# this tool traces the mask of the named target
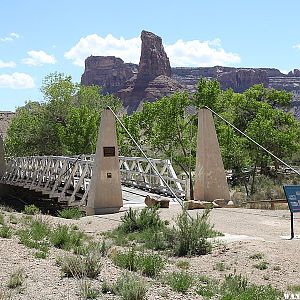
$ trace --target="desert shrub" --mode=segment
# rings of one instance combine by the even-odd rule
[[[210,299],[216,295],[219,291],[219,283],[217,280],[210,278],[206,276],[200,276],[197,278],[198,283],[196,287],[196,293],[201,296],[205,299]]]
[[[4,225],[5,223],[5,218],[3,213],[2,212],[1,210],[0,212],[0,225]]]
[[[9,222],[12,224],[17,224],[18,222],[18,220],[16,216],[12,214],[9,216]]]
[[[254,267],[260,270],[264,270],[268,268],[268,262],[264,261],[263,261],[259,263],[254,265],[253,267]]]
[[[23,269],[19,268],[16,270],[10,275],[9,280],[7,286],[11,289],[17,288],[18,287],[22,285],[25,279],[25,274]]]
[[[33,204],[29,205],[26,205],[24,208],[24,213],[28,215],[35,215],[40,213],[40,209],[36,206]]]
[[[176,262],[176,266],[181,269],[186,270],[189,268],[190,264],[191,263],[187,260],[181,260]]]
[[[154,277],[160,273],[160,272],[163,268],[165,264],[165,262],[162,257],[157,254],[146,254],[138,256],[138,263],[137,261],[138,270],[140,270],[143,275],[150,277]]]
[[[93,288],[90,282],[86,280],[82,280],[80,283],[79,288],[80,286],[80,294],[82,298],[82,299],[86,300],[87,299],[96,299],[98,296],[100,292],[98,289]]]
[[[124,231],[122,232],[127,233],[137,231],[143,231],[150,228],[152,229],[155,228],[159,228],[165,226],[165,223],[160,219],[158,211],[158,207],[145,207],[147,208],[143,208],[139,213],[138,211],[131,208],[129,208],[129,209],[121,219],[122,221],[121,225],[118,228],[119,231]]]
[[[132,248],[125,252],[118,251],[114,253],[112,257],[112,262],[113,260],[114,264],[121,268],[130,270],[131,271],[136,271],[137,269],[137,263],[138,259],[137,257],[138,255],[133,246]]]
[[[133,274],[125,273],[118,278],[116,282],[113,286],[113,290],[115,294],[119,295],[123,300],[142,300],[146,299],[147,288],[145,282],[137,276]]]
[[[118,266],[125,269],[132,271],[140,271],[143,275],[151,277],[155,277],[164,267],[165,263],[161,256],[157,254],[139,253],[133,247],[126,252],[117,251],[112,257],[113,262]]]
[[[65,250],[69,250],[73,249],[82,245],[85,238],[85,236],[83,232],[74,230],[71,228],[65,225],[61,225],[57,227],[51,232],[50,239],[51,243],[57,248],[60,248]]]
[[[249,256],[250,259],[257,260],[262,259],[264,256],[264,254],[260,252],[256,253],[254,253],[254,254]]]
[[[223,262],[218,262],[214,265],[213,269],[219,271],[223,272],[223,271],[231,269],[230,268],[230,266],[229,266]]]
[[[66,208],[58,212],[58,216],[62,218],[69,219],[80,219],[78,218],[82,217],[82,213],[80,209],[76,207],[72,207],[70,208]]]
[[[184,271],[180,271],[182,272],[173,272],[168,275],[167,274],[166,281],[170,286],[173,290],[178,291],[176,292],[186,293],[193,283],[193,277]]]
[[[57,262],[61,269],[62,273],[67,277],[84,278],[82,277],[95,278],[100,274],[102,266],[99,256],[92,252],[85,256],[79,256],[73,255],[61,257],[58,258]]]
[[[11,227],[7,226],[8,225],[4,225],[0,227],[0,237],[3,238],[11,238],[12,234],[12,230]]]
[[[21,243],[27,247],[37,249],[43,252],[48,252],[49,243],[48,238],[50,233],[50,229],[49,225],[45,222],[35,219],[37,220],[30,220],[27,225],[27,228],[19,230],[17,233],[19,237],[20,243]]]
[[[38,259],[45,259],[47,258],[48,252],[46,251],[38,251],[34,253],[34,257]]]
[[[276,289],[270,286],[261,286],[253,284],[249,284],[246,278],[241,275],[234,275],[230,274],[232,275],[225,276],[225,279],[223,283],[220,287],[221,300],[251,300],[255,299],[264,300],[271,300],[278,299],[282,294]]]
[[[205,299],[215,299],[218,294],[218,299],[223,300],[274,300],[279,299],[282,294],[281,292],[270,286],[250,284],[246,278],[241,275],[231,274],[226,276],[223,282],[219,282],[213,279],[203,277],[198,280],[199,282],[196,289],[196,293],[200,295]]]
[[[215,236],[219,233],[213,230],[213,226],[209,224],[208,219],[210,210],[206,210],[201,216],[197,214],[196,218],[192,218],[188,215],[186,210],[182,210],[184,211],[177,217],[176,224],[174,230],[174,234],[175,242],[174,249],[175,255],[179,256],[192,255],[203,255],[211,252],[212,248],[212,244],[207,240],[207,238]]]

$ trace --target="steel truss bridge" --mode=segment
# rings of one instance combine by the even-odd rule
[[[48,156],[39,156],[19,157],[13,158],[8,161],[5,173],[0,179],[0,183],[13,186],[17,186],[40,193],[55,200],[59,203],[70,206],[85,206],[87,202],[88,198],[91,179],[93,175],[94,155],[81,155],[80,157]],[[153,166],[144,158],[138,157],[128,157],[120,156],[119,161],[121,180],[123,189],[128,186],[158,194],[162,194],[167,196],[171,195],[168,189],[157,173],[158,172],[172,189],[178,197],[184,197],[186,193],[186,180],[182,180],[177,177],[170,160],[154,159],[150,159]]]

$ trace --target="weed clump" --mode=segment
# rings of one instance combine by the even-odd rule
[[[144,275],[149,277],[153,277],[157,276],[164,267],[165,263],[161,256],[157,254],[151,254],[137,253],[133,247],[126,252],[117,252],[111,257],[114,263],[121,268],[126,269],[130,271],[140,271]]]
[[[146,299],[147,288],[145,282],[137,276],[132,274],[126,273],[124,273],[118,278],[116,282],[113,286],[113,290],[115,294],[120,296],[125,300],[142,300]]]
[[[7,226],[8,225],[4,225],[0,227],[0,237],[3,238],[11,238],[12,234],[12,230],[11,227]]]
[[[57,248],[68,250],[74,249],[77,247],[82,246],[85,236],[83,232],[77,231],[65,225],[60,225],[51,232],[50,239],[51,243]]]
[[[8,284],[7,283],[8,288],[13,289],[21,286],[23,283],[25,279],[25,274],[23,269],[19,268],[10,275],[9,279]]]
[[[180,271],[182,272],[173,272],[167,276],[166,281],[170,286],[173,290],[178,291],[176,292],[186,293],[193,283],[193,277],[186,272],[184,271]]]
[[[35,215],[40,213],[41,212],[39,208],[33,204],[29,205],[26,205],[24,208],[24,213],[28,215]]]
[[[209,223],[208,219],[210,211],[208,208],[201,216],[197,214],[196,218],[190,218],[185,209],[178,217],[176,221],[176,226],[174,229],[174,235],[175,245],[174,249],[175,255],[179,256],[194,255],[204,255],[211,252],[212,248],[212,244],[206,239],[217,236],[219,233],[213,230],[213,226]]]
[[[70,207],[72,208],[66,208],[58,212],[58,216],[62,218],[69,219],[78,219],[82,217],[82,213],[79,208],[75,207]]]

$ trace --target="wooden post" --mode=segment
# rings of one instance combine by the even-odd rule
[[[220,149],[215,129],[212,113],[206,109],[200,109],[198,113],[198,125],[197,146],[196,159],[195,182],[194,190],[195,200],[209,201],[213,201],[216,199],[230,200],[230,195],[223,163],[222,161]]]
[[[113,213],[118,212],[123,205],[120,175],[116,130],[115,117],[109,109],[105,109],[102,113],[95,158],[90,186],[86,211],[87,215]]]

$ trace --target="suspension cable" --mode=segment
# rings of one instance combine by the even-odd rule
[[[207,106],[203,106],[210,111],[216,116],[222,120],[227,124],[244,136],[253,143],[269,154],[271,156],[277,160],[289,169],[296,173],[296,174],[300,176],[300,172],[298,171],[294,168],[286,163],[271,152],[257,142],[235,126],[228,121],[220,115],[213,110]]]
[[[184,210],[184,206],[182,202],[174,192],[162,176],[158,171],[154,165],[140,146],[131,134],[127,129],[123,123],[120,119],[115,113],[112,109],[112,108],[108,106],[107,108],[111,111],[117,120],[136,146],[140,151],[147,161],[164,184],[169,190],[176,200],[181,206]],[[188,215],[191,217],[189,214]]]

